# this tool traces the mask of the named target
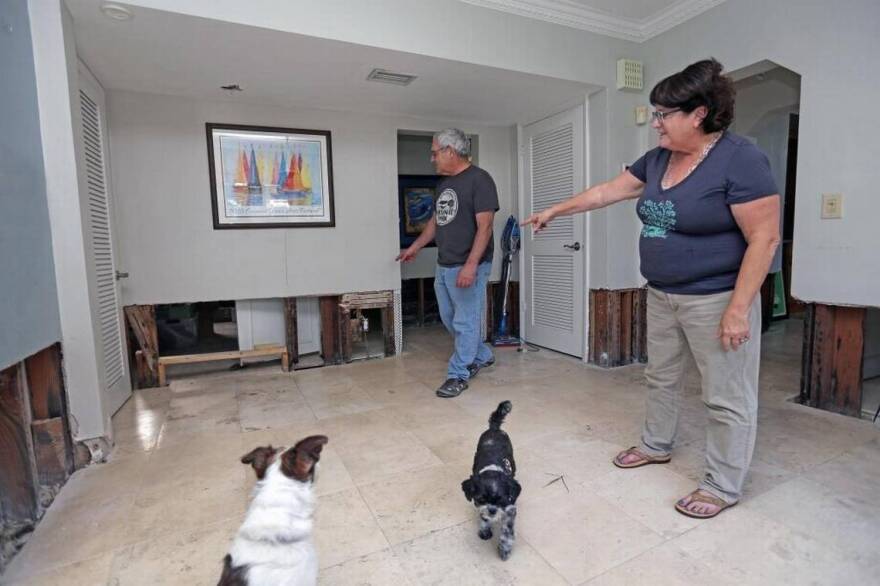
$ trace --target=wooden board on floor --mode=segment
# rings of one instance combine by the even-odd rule
[[[289,370],[288,356],[286,347],[273,345],[245,351],[230,351],[187,355],[163,356],[158,359],[159,381],[159,386],[165,386],[166,380],[166,366],[189,364],[236,359],[239,360],[251,358],[279,356],[282,361],[282,367],[285,371]]]

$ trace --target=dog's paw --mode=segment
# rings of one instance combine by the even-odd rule
[[[492,538],[493,534],[491,528],[486,528],[484,529],[480,529],[478,532],[478,536],[483,540],[488,540]]]
[[[506,547],[500,547],[499,545],[498,551],[499,555],[502,560],[503,561],[505,561],[509,558],[512,551],[512,548]]]

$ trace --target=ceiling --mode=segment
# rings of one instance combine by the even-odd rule
[[[463,2],[610,36],[637,42],[643,42],[672,28],[725,1],[721,0],[460,0]]]
[[[358,45],[131,6],[135,18],[120,23],[101,14],[99,0],[65,0],[73,16],[78,54],[106,89],[176,95],[204,99],[234,100],[278,105],[390,114],[490,125],[505,125],[530,122],[564,109],[595,89],[587,84]],[[365,81],[367,74],[376,67],[419,76],[411,85],[404,87]],[[233,94],[218,89],[221,85],[238,83],[245,91]]]

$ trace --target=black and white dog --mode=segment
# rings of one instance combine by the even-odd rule
[[[514,527],[516,515],[516,501],[521,491],[521,486],[515,479],[516,468],[513,453],[513,446],[507,433],[499,428],[512,408],[510,401],[503,401],[489,418],[489,429],[481,434],[475,454],[471,477],[462,482],[462,489],[467,499],[473,502],[479,511],[480,521],[479,538],[487,540],[492,537],[492,522],[498,522],[501,526],[498,551],[502,560],[507,560],[513,548],[515,537]]]
[[[218,586],[313,586],[317,583],[318,561],[312,537],[314,502],[312,487],[316,468],[323,447],[328,441],[327,437],[318,435],[308,437],[300,441],[292,448],[283,451],[269,446],[256,448],[241,458],[241,462],[252,466],[259,481],[255,487],[252,501],[243,523],[237,533],[230,550],[224,559],[224,567]]]

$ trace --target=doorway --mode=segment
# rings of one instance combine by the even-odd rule
[[[772,323],[792,317],[803,318],[804,305],[791,296],[791,272],[794,241],[794,218],[797,164],[800,93],[800,74],[769,62],[762,62],[758,70],[735,81],[737,93],[736,116],[731,130],[753,141],[767,157],[781,197],[780,232],[782,239],[762,288],[762,332],[768,331]]]

